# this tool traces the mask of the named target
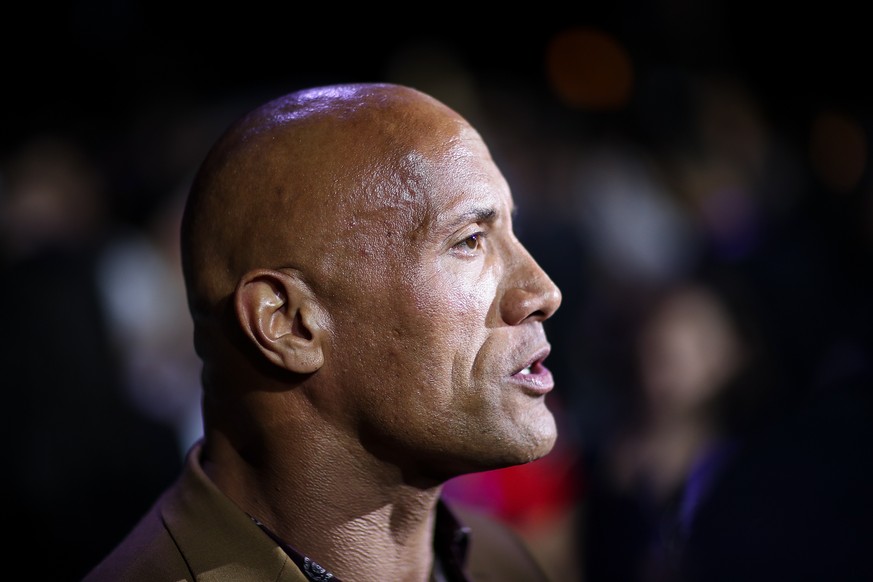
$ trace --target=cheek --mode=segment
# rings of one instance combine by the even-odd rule
[[[416,385],[415,391],[424,390],[432,405],[450,398],[452,393],[470,374],[487,334],[486,323],[496,288],[495,283],[488,277],[476,278],[444,268],[427,272],[409,271],[409,275],[391,294],[390,302],[381,307],[382,313],[372,323],[380,329],[379,337],[373,337],[371,341],[382,341],[388,375],[405,378],[409,384]]]
[[[416,310],[434,326],[447,329],[485,329],[488,324],[489,316],[495,303],[498,286],[498,277],[497,268],[488,266],[480,267],[462,264],[443,266],[434,273],[410,281],[409,292]],[[458,259],[448,259],[457,263]]]
[[[425,284],[420,285],[415,293],[415,304],[418,311],[423,317],[420,326],[427,331],[428,338],[422,342],[428,345],[428,358],[438,368],[433,372],[440,375],[433,379],[433,384],[442,388],[439,392],[441,398],[450,401],[472,391],[477,393],[477,399],[484,395],[476,387],[483,368],[488,368],[487,348],[493,309],[498,287],[494,269],[482,270],[476,273],[454,271],[447,269],[436,274]],[[466,406],[475,406],[474,402],[468,402]]]
[[[482,352],[489,332],[487,324],[498,286],[495,268],[472,270],[470,264],[460,264],[467,269],[457,269],[458,259],[452,258],[448,265],[425,272],[421,269],[395,268],[372,281],[360,274],[355,279],[358,284],[344,289],[348,294],[336,326],[336,349],[343,361],[343,375],[354,379],[359,386],[369,386],[361,392],[369,398],[383,399],[382,406],[392,402],[400,409],[427,407],[432,413],[434,408],[447,405],[466,386],[470,386],[478,368],[483,366]],[[402,390],[385,390],[390,386],[405,386]],[[407,274],[398,278],[397,272]]]

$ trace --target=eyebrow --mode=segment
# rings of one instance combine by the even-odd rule
[[[471,222],[492,224],[497,221],[500,215],[500,211],[492,207],[473,207],[462,212],[443,223],[443,228],[452,229]],[[510,210],[512,217],[516,214],[517,207],[514,204]]]
[[[461,214],[454,216],[444,224],[445,228],[453,229],[466,224],[474,222],[479,223],[492,223],[496,221],[499,214],[496,209],[487,207],[478,207],[465,210]]]
[[[492,208],[476,208],[462,214],[458,222],[463,221],[475,220],[475,222],[493,222],[497,217],[497,211]]]

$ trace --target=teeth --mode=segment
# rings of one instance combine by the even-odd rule
[[[530,367],[526,367],[520,371],[520,374],[524,375],[528,375],[531,374],[531,370]]]

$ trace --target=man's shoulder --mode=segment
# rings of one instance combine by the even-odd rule
[[[115,549],[84,578],[83,582],[169,582],[192,581],[208,573],[209,580],[234,582],[267,580],[300,581],[304,579],[285,553],[237,506],[210,482],[198,464],[196,447],[190,454],[180,478],[164,492],[149,511]]]
[[[122,541],[84,578],[82,582],[115,582],[122,580],[133,582],[162,580],[183,581],[193,581],[194,577],[189,570],[183,557],[160,517],[158,506],[156,504],[140,521]]]

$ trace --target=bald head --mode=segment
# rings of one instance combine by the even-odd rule
[[[473,131],[456,113],[434,99],[411,88],[387,84],[351,84],[308,89],[270,101],[237,121],[215,144],[198,172],[187,204],[182,235],[182,255],[189,302],[196,323],[213,318],[221,305],[233,292],[243,274],[255,268],[291,268],[316,285],[336,267],[331,250],[340,232],[356,228],[368,212],[378,212],[384,207],[408,204],[410,212],[426,213],[426,207],[412,203],[410,184],[426,178],[420,163],[434,143]]]

